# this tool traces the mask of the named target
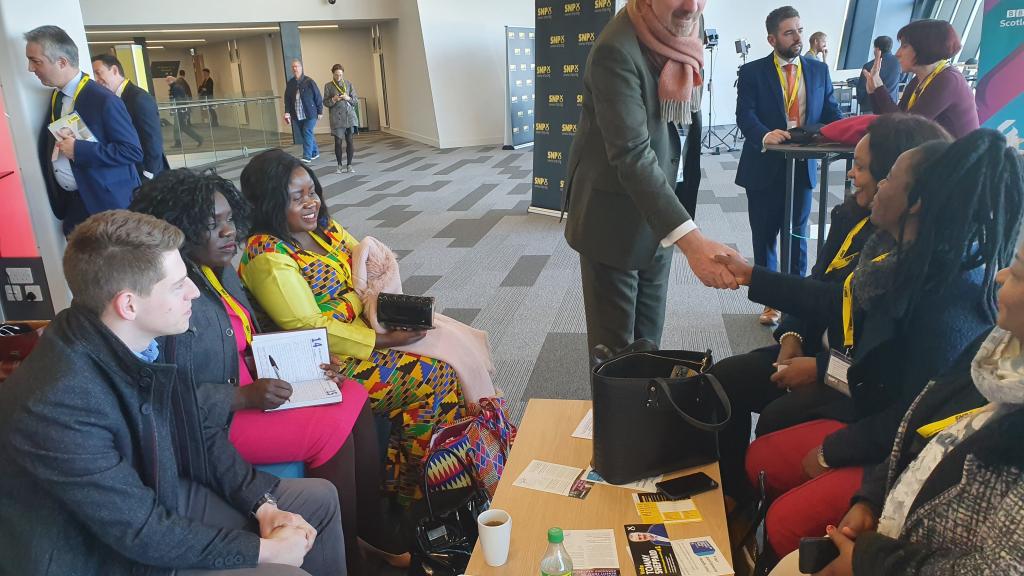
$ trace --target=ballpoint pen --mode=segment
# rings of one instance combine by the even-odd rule
[[[279,368],[276,362],[272,356],[268,355],[269,361],[275,373],[276,379],[283,380],[279,371]]]

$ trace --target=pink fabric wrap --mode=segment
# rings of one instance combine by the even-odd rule
[[[434,313],[434,330],[429,330],[423,339],[410,345],[396,348],[402,351],[435,358],[451,365],[456,372],[467,403],[476,404],[482,398],[496,396],[496,392],[491,377],[494,371],[488,334],[441,314]],[[391,293],[402,293],[401,279],[396,255],[385,245],[374,237],[365,237],[355,248],[352,259],[352,271],[354,288],[364,306],[363,315],[370,326],[378,333],[388,332],[379,323],[377,317],[377,295],[382,292]]]
[[[692,111],[700,107],[699,99],[694,97],[694,87],[702,85],[702,79],[699,72],[703,65],[704,49],[699,26],[695,24],[690,35],[683,37],[672,34],[655,18],[650,5],[651,0],[629,0],[626,10],[639,40],[644,46],[664,60],[660,73],[658,92],[662,107],[662,115],[667,120],[679,121],[680,117],[687,118]]]

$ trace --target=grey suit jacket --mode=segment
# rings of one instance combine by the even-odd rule
[[[603,31],[591,51],[584,76],[583,109],[571,150],[563,205],[568,211],[565,236],[570,246],[588,258],[619,269],[640,269],[649,265],[660,247],[660,240],[691,217],[674,193],[681,146],[677,129],[661,119],[657,77],[652,72],[625,10],[616,15]]]

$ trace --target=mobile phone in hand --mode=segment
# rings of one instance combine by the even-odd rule
[[[677,500],[687,498],[697,494],[716,489],[719,486],[717,482],[702,472],[656,483],[656,487],[660,493],[673,500]]]
[[[838,549],[830,538],[826,537],[806,537],[800,539],[799,550],[799,571],[803,574],[813,574],[822,570],[835,559],[838,557],[839,553]]]

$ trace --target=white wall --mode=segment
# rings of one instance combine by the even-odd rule
[[[158,49],[149,51],[150,61],[178,61],[178,70],[185,70],[187,80],[195,96],[197,88],[192,57],[188,49],[178,48],[171,48],[167,49]],[[158,103],[163,103],[169,101],[169,88],[164,78],[153,78],[154,88],[155,93],[154,96]]]
[[[401,0],[396,20],[381,24],[382,41],[384,55],[390,127],[384,131],[430,145],[439,147],[438,124],[434,106],[435,99],[432,92],[424,49],[424,41],[417,2],[413,0]]]
[[[714,125],[727,125],[735,123],[736,90],[733,86],[736,79],[737,68],[742,62],[734,47],[735,40],[745,38],[751,45],[748,61],[764,57],[771,52],[765,27],[765,19],[771,10],[786,3],[768,3],[761,0],[709,0],[705,12],[706,27],[717,29],[720,43],[715,52],[713,98],[704,100],[704,121],[706,126],[710,106],[714,106]],[[857,71],[843,73],[835,71],[848,0],[789,0],[788,4],[793,6],[801,13],[801,22],[805,31],[803,52],[809,50],[808,37],[815,31],[824,31],[829,39],[829,63],[833,80],[846,78]],[[705,66],[710,69],[709,53],[705,51]]]
[[[42,86],[36,77],[28,71],[25,57],[23,33],[44,24],[61,26],[79,46],[80,63],[89,68],[89,55],[81,12],[77,0],[50,0],[46,2],[0,2],[0,31],[3,47],[0,51],[0,79],[12,138],[31,217],[31,222],[45,270],[55,311],[63,310],[71,303],[63,273],[61,261],[65,245],[59,223],[53,215],[46,196],[43,176],[36,149],[39,131],[49,105],[51,89]]]
[[[331,67],[338,62],[344,67],[346,79],[352,82],[358,96],[366,98],[368,110],[360,112],[370,118],[377,119],[378,109],[374,77],[371,62],[372,45],[369,28],[353,28],[343,27],[337,30],[300,30],[302,56],[305,74],[316,81],[321,90],[332,78]],[[330,132],[329,111],[325,109],[324,119],[318,123],[315,133],[326,134]],[[283,95],[284,84],[280,88]]]
[[[477,0],[419,0],[419,17],[421,25],[437,124],[439,144],[443,148],[503,143],[505,130],[505,91],[506,67],[505,26],[534,26],[534,0],[503,0],[499,2],[481,2]]]
[[[243,24],[293,21],[383,20],[396,17],[398,6],[414,0],[338,0],[333,6],[325,0],[284,1],[280,0],[177,0],[170,2],[151,0],[132,1],[128,0],[80,0],[81,10],[86,26],[127,26],[165,24],[183,25],[188,24]],[[21,4],[28,0],[4,0],[9,4]]]

